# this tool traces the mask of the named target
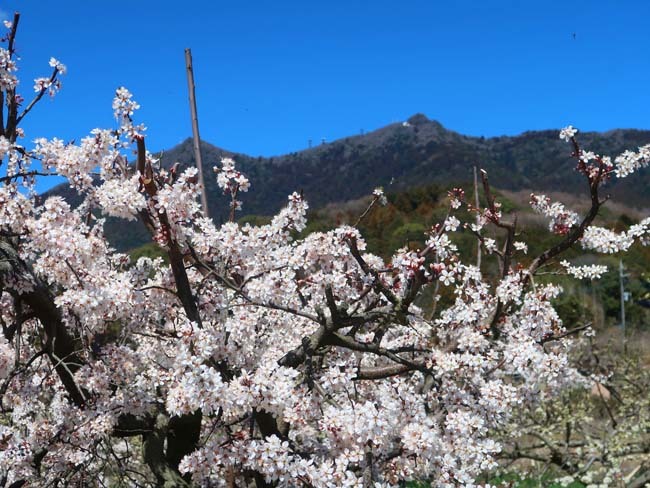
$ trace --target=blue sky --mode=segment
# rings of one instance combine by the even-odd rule
[[[137,118],[148,126],[148,146],[151,150],[168,149],[191,134],[184,63],[184,47],[192,48],[202,137],[215,145],[251,155],[270,155],[305,149],[310,138],[316,143],[371,130],[420,112],[452,129],[466,134],[491,136],[560,127],[570,123],[584,130],[606,130],[619,127],[650,128],[647,109],[650,105],[650,30],[646,27],[650,12],[649,1],[417,1],[218,1],[66,1],[19,0],[0,3],[3,13],[22,12],[18,42],[24,91],[31,96],[32,78],[48,74],[48,57],[55,56],[68,66],[62,93],[53,100],[44,100],[24,125],[29,140],[41,136],[78,140],[96,126],[109,127],[114,123],[110,104],[116,86],[125,85],[143,106]]]

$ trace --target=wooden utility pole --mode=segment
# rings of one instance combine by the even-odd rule
[[[624,353],[627,354],[627,335],[626,324],[625,305],[626,297],[627,299],[624,283],[625,279],[628,275],[624,273],[624,266],[621,258],[619,261],[619,273],[620,295],[621,324],[623,332],[623,337]]]
[[[205,217],[209,217],[205,183],[204,182],[202,162],[200,147],[200,138],[195,93],[195,86],[193,72],[191,49],[185,48],[185,57],[188,86],[190,108],[193,134],[193,146],[195,159],[198,172],[198,177],[201,190],[201,203]]]
[[[474,189],[474,197],[477,216],[476,218],[477,224],[480,222],[479,201],[478,185],[477,168],[476,166],[473,167]],[[481,241],[477,239],[477,267],[480,271],[481,265],[481,260],[482,256],[481,249]]]

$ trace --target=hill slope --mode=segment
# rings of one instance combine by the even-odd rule
[[[448,184],[470,181],[473,166],[478,165],[487,170],[494,185],[507,190],[535,189],[539,191],[556,191],[573,192],[586,190],[583,178],[574,171],[574,164],[569,158],[571,147],[558,139],[558,130],[528,132],[512,137],[505,136],[490,138],[465,136],[446,129],[438,122],[427,119],[424,115],[416,114],[408,120],[408,124],[396,123],[366,134],[342,139],[303,151],[267,158],[235,154],[202,141],[202,152],[211,215],[218,221],[227,215],[227,203],[216,184],[211,168],[225,156],[233,157],[252,183],[251,192],[242,195],[244,214],[271,215],[285,204],[287,195],[296,190],[302,190],[313,209],[329,203],[345,201],[367,195],[378,185],[394,191],[433,182]],[[604,133],[579,133],[579,139],[584,148],[603,154],[612,155],[650,143],[650,131],[630,130],[615,130]],[[608,188],[613,197],[631,206],[650,207],[650,171],[645,171],[638,177],[617,181]],[[109,222],[107,232],[118,249],[127,249],[147,239],[142,229]],[[191,138],[162,154],[162,165],[169,166],[178,161],[186,166],[194,164]],[[74,201],[74,197],[64,184],[52,190],[47,194],[61,194]]]

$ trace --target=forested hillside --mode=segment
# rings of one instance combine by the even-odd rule
[[[312,208],[320,208],[329,203],[347,201],[368,195],[376,186],[383,186],[389,191],[399,191],[429,183],[439,183],[446,187],[471,181],[473,165],[477,165],[487,170],[494,185],[505,190],[518,190],[534,188],[538,191],[556,191],[573,193],[588,191],[570,158],[570,148],[558,139],[556,130],[529,132],[513,137],[486,138],[465,136],[446,129],[439,123],[417,114],[404,123],[392,124],[367,134],[345,138],[302,151],[276,157],[264,158],[232,153],[203,141],[202,152],[211,216],[218,222],[228,216],[228,203],[217,186],[212,169],[224,156],[234,157],[238,168],[251,179],[252,191],[244,195],[242,215],[272,215],[285,205],[287,196],[294,191],[302,191]],[[580,133],[580,139],[584,147],[601,154],[614,155],[650,142],[650,131],[630,130],[616,130],[604,133]],[[617,201],[633,207],[650,207],[650,172],[646,170],[633,179],[623,179],[606,188]],[[118,250],[130,249],[147,242],[147,234],[139,224],[117,223],[108,219],[107,234]],[[185,166],[194,164],[192,144],[190,139],[161,154],[161,165],[171,167],[176,161]],[[74,192],[62,184],[47,194],[61,194],[71,201],[77,200]]]

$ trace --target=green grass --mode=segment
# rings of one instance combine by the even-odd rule
[[[546,476],[539,478],[523,478],[515,473],[505,473],[487,480],[486,482],[499,487],[508,488],[585,488],[585,485],[579,482],[574,482],[566,487],[553,481],[552,477]],[[431,484],[420,482],[410,482],[405,485],[408,488],[422,488],[429,487]]]
[[[493,485],[516,488],[564,488],[564,485],[554,482],[552,477],[546,476],[539,478],[521,478],[518,474],[512,473],[506,473],[490,479],[489,483]],[[583,488],[586,486],[579,482],[573,482],[566,488]]]

